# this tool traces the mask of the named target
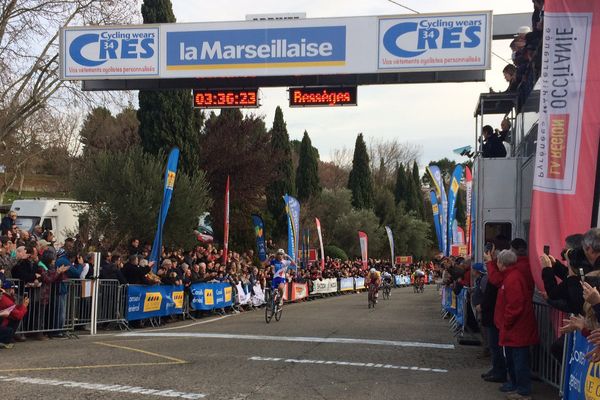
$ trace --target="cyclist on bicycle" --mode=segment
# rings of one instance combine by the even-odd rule
[[[275,258],[272,258],[269,263],[274,269],[274,276],[272,282],[272,288],[273,290],[277,288],[279,292],[279,306],[283,306],[283,299],[284,289],[286,281],[286,274],[287,270],[290,265],[295,265],[294,261],[287,255],[283,249],[277,250]]]
[[[375,268],[371,268],[365,279],[367,287],[370,288],[371,285],[374,285],[374,291],[375,303],[377,303],[378,291],[381,284],[381,278],[380,274]]]
[[[381,275],[381,277],[384,283],[391,285],[392,283],[392,277],[391,273],[387,270],[385,270]]]
[[[422,288],[424,284],[424,280],[425,274],[421,269],[417,268],[414,274],[414,281],[416,286],[420,288]]]

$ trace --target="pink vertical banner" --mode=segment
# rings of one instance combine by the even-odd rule
[[[318,235],[321,253],[321,258],[320,265],[322,272],[325,268],[325,259],[323,242],[322,237],[322,233],[320,221],[318,218],[315,218]]]
[[[465,175],[466,197],[466,217],[464,237],[464,242],[467,247],[467,252],[470,256],[472,253],[472,248],[471,250],[472,242],[471,224],[472,216],[472,191],[473,181],[471,171],[469,167],[465,165]]]
[[[228,259],[228,248],[229,234],[230,212],[230,177],[228,176],[227,178],[225,196],[224,219],[224,230],[223,253],[223,264],[227,265],[226,264]]]
[[[366,233],[361,231],[358,232],[361,252],[363,270],[368,268],[368,237]]]
[[[538,289],[543,289],[540,259],[545,245],[549,245],[551,253],[556,257],[563,247],[564,237],[576,233],[583,233],[596,224],[592,220],[594,204],[594,194],[600,133],[600,26],[594,19],[600,18],[600,2],[595,0],[568,1],[564,0],[546,0],[544,12],[542,68],[539,81],[541,93],[530,224],[530,261],[533,275]]]

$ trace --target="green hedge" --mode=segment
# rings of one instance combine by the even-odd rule
[[[334,259],[348,260],[348,257],[346,253],[340,248],[336,246],[330,245],[324,247],[324,252],[326,257],[330,257]]]

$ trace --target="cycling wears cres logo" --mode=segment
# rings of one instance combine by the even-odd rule
[[[481,44],[481,26],[462,26],[452,25],[448,27],[437,27],[427,26],[427,23],[407,22],[403,22],[391,26],[384,34],[382,41],[384,47],[386,51],[395,56],[403,58],[411,58],[419,56],[425,53],[429,50],[438,49],[474,48]],[[413,48],[404,48],[414,37],[415,39]],[[404,39],[402,47],[398,44],[400,38]]]
[[[155,37],[154,33],[131,33],[111,32],[107,31],[100,33],[88,33],[79,35],[72,40],[69,46],[69,56],[77,64],[87,67],[96,67],[102,65],[110,60],[121,59],[147,59],[153,57],[155,53],[154,47],[155,41]],[[95,53],[95,57],[91,56]]]

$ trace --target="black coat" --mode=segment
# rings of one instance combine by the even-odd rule
[[[106,262],[101,266],[100,273],[100,279],[107,279],[118,280],[120,284],[126,284],[128,283],[120,269],[116,265],[111,263]]]
[[[490,327],[494,326],[494,310],[495,310],[498,288],[489,282],[485,283],[485,289],[483,292],[483,297],[481,305],[481,322],[482,326],[486,327]]]
[[[542,277],[544,284],[544,288],[548,296],[549,303],[556,308],[569,313],[582,314],[584,301],[583,296],[583,290],[579,276],[568,276],[568,268],[559,262],[556,262],[552,268],[542,268]],[[556,278],[560,279],[561,283],[557,283]]]
[[[506,149],[503,144],[501,139],[496,134],[491,134],[482,145],[482,156],[485,158],[499,158],[506,157]]]
[[[145,275],[151,271],[150,267],[140,267],[136,265],[130,263],[126,263],[123,267],[122,272],[125,278],[129,284],[146,284]]]

